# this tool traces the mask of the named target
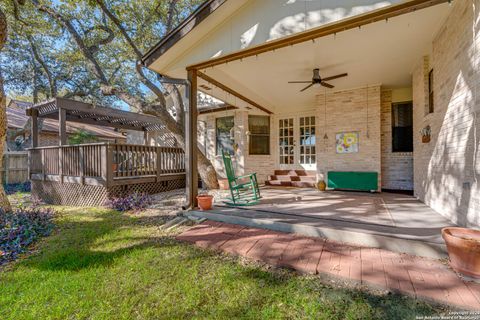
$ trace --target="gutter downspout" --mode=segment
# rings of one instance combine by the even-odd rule
[[[187,187],[192,188],[192,184],[197,182],[190,178],[189,174],[192,170],[191,166],[198,165],[195,163],[191,163],[191,155],[187,151],[192,149],[191,146],[194,142],[191,138],[192,134],[188,134],[191,127],[190,119],[191,119],[190,115],[191,111],[190,105],[191,95],[191,83],[188,79],[172,78],[168,77],[164,75],[160,74],[160,83],[166,83],[176,85],[181,85],[185,86],[185,98],[184,103],[185,121],[184,125],[185,139],[185,165],[187,173],[186,177],[187,181]],[[194,202],[191,196],[192,194],[192,190],[186,190],[187,197],[186,202],[182,207],[183,210],[188,210],[193,208]]]

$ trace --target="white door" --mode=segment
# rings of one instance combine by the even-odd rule
[[[280,169],[295,169],[316,170],[316,149],[315,145],[316,137],[316,123],[315,116],[311,115],[303,115],[301,116],[297,116],[281,117],[278,121],[278,164]]]

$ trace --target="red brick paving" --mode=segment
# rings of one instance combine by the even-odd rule
[[[379,249],[354,246],[319,238],[311,238],[303,236],[210,221],[206,221],[201,224],[191,228],[179,235],[177,239],[194,244],[201,247],[224,251],[231,254],[240,255],[276,266],[291,268],[303,273],[318,274],[326,274],[344,279],[352,280],[366,285],[408,294],[415,297],[431,300],[467,309],[480,310],[480,284],[463,280],[454,273],[450,268],[438,261]]]

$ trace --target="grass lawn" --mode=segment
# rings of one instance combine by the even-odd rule
[[[333,288],[316,277],[301,276],[289,271],[270,271],[260,266],[215,253],[206,251],[175,241],[172,235],[165,234],[158,228],[162,223],[161,217],[124,214],[105,209],[63,208],[53,235],[40,241],[34,253],[0,271],[0,319],[123,319],[248,318],[252,319],[291,318],[326,319],[414,319],[416,315],[431,315],[441,311],[429,305],[398,295],[377,295],[357,290]]]

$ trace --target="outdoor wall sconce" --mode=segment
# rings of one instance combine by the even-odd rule
[[[427,126],[423,128],[420,132],[422,137],[422,143],[429,143],[431,138],[431,128],[428,124]]]

